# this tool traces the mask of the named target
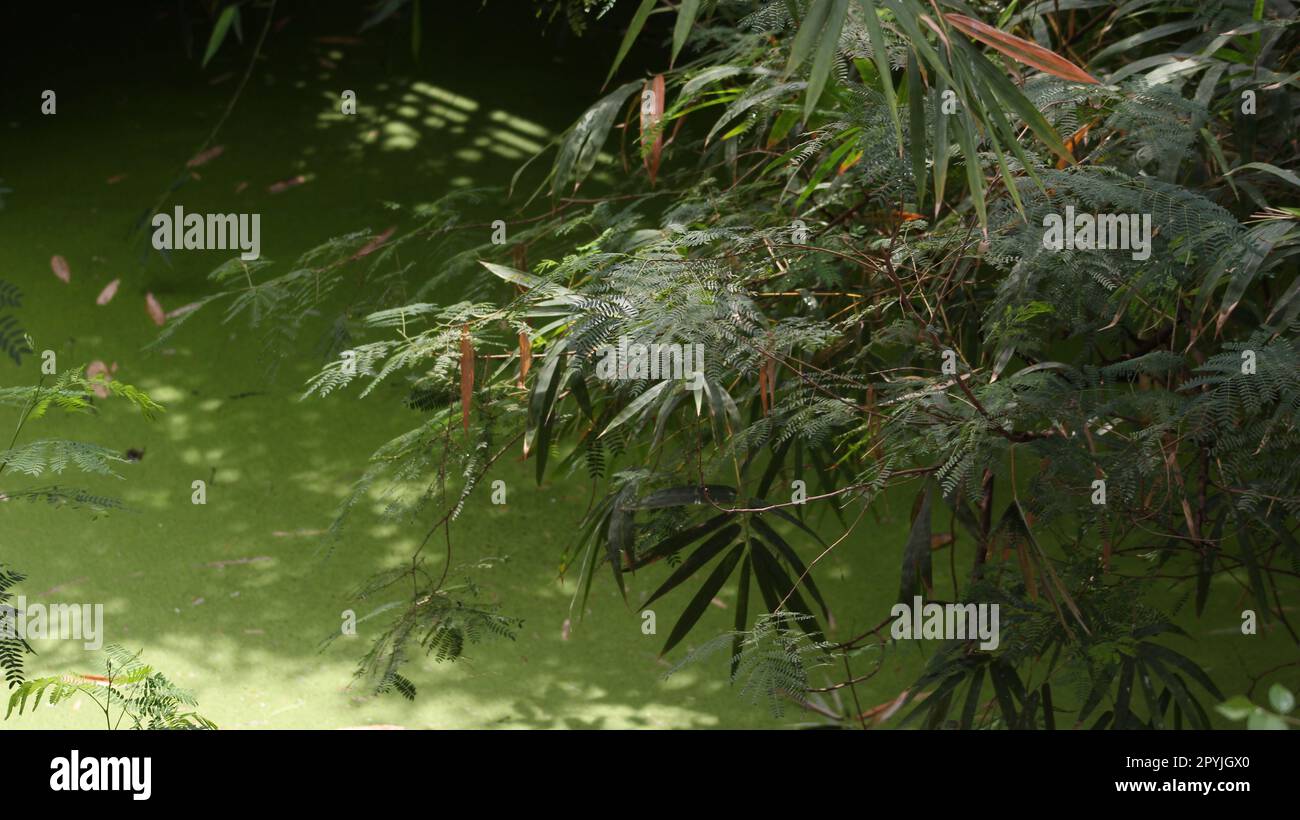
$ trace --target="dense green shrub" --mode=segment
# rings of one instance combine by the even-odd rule
[[[427,412],[419,426],[379,450],[340,517],[378,484],[425,489],[391,495],[390,511],[427,531],[410,568],[382,581],[414,586],[408,607],[366,661],[382,688],[409,684],[397,671],[407,639],[445,649],[448,631],[508,631],[495,611],[465,606],[419,558],[435,538],[451,545],[451,524],[494,461],[521,446],[538,474],[589,477],[598,494],[563,566],[579,578],[578,613],[593,582],[623,585],[625,573],[665,560],[663,592],[686,583],[696,591],[662,647],[672,652],[723,584],[740,583],[734,634],[722,638],[736,676],[774,700],[806,701],[808,665],[843,671],[850,690],[859,656],[888,626],[830,643],[817,566],[886,494],[912,499],[911,533],[897,546],[900,597],[999,604],[1004,637],[995,651],[953,640],[889,713],[914,700],[913,718],[935,726],[1204,726],[1215,682],[1176,648],[1180,631],[1150,595],[1155,578],[1175,578],[1199,614],[1218,574],[1239,579],[1260,619],[1286,620],[1299,566],[1300,281],[1296,280],[1296,97],[1294,14],[1287,2],[934,4],[912,0],[681,1],[671,10],[650,0],[634,4],[627,40],[662,37],[668,71],[612,87],[554,146],[550,174],[531,199],[516,191],[505,245],[467,216],[464,192],[421,211],[418,225],[376,245],[368,231],[329,241],[280,274],[234,260],[213,273],[230,320],[247,315],[274,346],[292,344],[304,320],[357,280],[363,288],[333,325],[334,360],[309,383],[308,395],[405,379],[405,404]],[[701,379],[602,378],[602,361],[618,343],[702,346]],[[1090,214],[1120,249],[1050,248],[1057,222]],[[934,586],[931,551],[942,544],[964,564],[950,591]],[[843,521],[843,534],[826,543],[808,522],[824,507]],[[453,305],[425,301],[448,286],[469,294]],[[793,480],[807,481],[806,501],[790,495]],[[858,708],[835,717],[867,725]]]

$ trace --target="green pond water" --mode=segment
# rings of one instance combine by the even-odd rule
[[[321,551],[321,533],[374,448],[419,422],[390,392],[301,401],[302,385],[321,363],[310,334],[272,382],[246,327],[201,314],[159,351],[141,350],[157,333],[143,306],[149,291],[169,310],[210,294],[205,274],[229,256],[221,252],[146,253],[129,231],[214,126],[241,75],[250,49],[228,48],[202,73],[176,42],[147,52],[131,42],[167,43],[170,21],[158,20],[151,29],[59,42],[8,86],[0,119],[0,184],[11,189],[0,212],[0,278],[18,284],[27,298],[19,314],[40,350],[55,350],[61,368],[99,360],[117,365],[116,377],[145,389],[168,409],[154,422],[111,400],[94,416],[51,416],[33,423],[21,438],[68,437],[145,453],[142,461],[121,466],[122,480],[66,474],[41,480],[118,495],[130,508],[105,517],[26,503],[0,504],[0,560],[28,574],[20,591],[33,601],[104,603],[106,640],[145,650],[145,659],[197,694],[201,711],[224,728],[399,726],[414,728],[519,727],[764,727],[815,718],[792,708],[779,720],[728,687],[723,656],[663,680],[669,665],[657,651],[693,590],[683,586],[656,605],[659,635],[647,636],[606,575],[598,576],[585,619],[563,634],[574,583],[556,578],[560,556],[590,498],[586,481],[551,479],[538,488],[531,464],[503,458],[487,478],[507,481],[506,506],[478,495],[455,526],[456,563],[488,556],[510,556],[502,566],[475,574],[486,594],[525,622],[515,641],[488,640],[455,665],[419,659],[406,671],[420,689],[414,703],[349,685],[356,660],[368,645],[366,629],[319,652],[318,643],[338,627],[348,592],[373,572],[405,562],[423,531],[382,520],[378,500],[355,517],[331,555]],[[261,213],[262,258],[286,262],[333,235],[400,224],[409,209],[459,187],[504,184],[531,150],[565,127],[598,95],[613,44],[542,39],[528,31],[528,15],[474,15],[426,38],[420,62],[378,32],[361,44],[319,42],[316,37],[354,35],[355,22],[306,14],[271,36],[264,59],[215,142],[225,147],[169,200],[189,211]],[[894,599],[911,494],[890,499],[821,564],[819,579],[835,614],[834,638],[856,635],[885,618]],[[1236,633],[1241,593],[1226,580],[1203,619],[1186,623],[1200,638],[1190,650],[1229,693],[1245,689],[1245,672],[1273,665],[1287,645],[1278,633],[1244,641]],[[888,652],[880,672],[858,690],[863,709],[889,700],[911,681],[930,649],[916,642]],[[75,642],[39,641],[30,674],[100,671]],[[0,729],[97,726],[95,709],[64,704],[0,722]],[[695,645],[731,627],[735,588],[727,588],[686,643]],[[39,378],[40,356],[0,364],[0,385],[31,384]],[[666,576],[660,565],[630,579],[629,599],[642,601]],[[354,119],[336,114],[341,90],[356,90],[359,112]],[[45,87],[58,91],[58,114],[41,116],[38,96]],[[52,255],[66,257],[73,275],[66,285],[50,272]],[[123,281],[112,303],[96,306],[96,294],[116,277]],[[936,583],[948,590],[947,554],[935,553]],[[206,505],[191,504],[192,481],[209,480]],[[268,186],[301,175],[305,183],[276,194]],[[98,60],[65,59],[79,49]],[[5,475],[15,487],[35,482]],[[800,540],[806,560],[817,550]],[[433,272],[416,266],[415,282]]]

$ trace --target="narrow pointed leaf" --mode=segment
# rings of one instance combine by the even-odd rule
[[[1088,84],[1100,84],[1097,79],[1068,60],[1037,44],[1009,34],[978,20],[960,14],[948,14],[943,16],[947,23],[970,37],[986,44],[1012,59],[1063,79]]]
[[[606,85],[611,80],[643,28],[657,1],[658,0],[642,0],[633,16],[605,80]]]
[[[659,655],[665,655],[681,641],[689,632],[706,610],[734,569],[744,550],[743,545],[738,545],[725,556],[701,586],[692,600],[680,616],[664,646]]]
[[[642,609],[648,607],[656,600],[679,585],[694,574],[733,541],[735,537],[740,531],[740,525],[732,524],[713,535],[685,559],[670,576],[650,597],[642,606]]]
[[[670,60],[670,65],[675,65],[675,61],[686,41],[695,22],[701,6],[701,0],[682,0],[675,22]]]

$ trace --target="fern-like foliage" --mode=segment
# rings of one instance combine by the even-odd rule
[[[467,647],[492,636],[513,640],[523,620],[501,614],[498,605],[483,602],[481,589],[467,573],[459,583],[444,585],[445,577],[436,580],[419,564],[378,574],[369,579],[352,594],[352,601],[370,603],[382,593],[390,593],[393,588],[417,584],[417,592],[410,599],[386,601],[355,620],[356,625],[376,619],[387,621],[357,666],[355,679],[366,683],[378,694],[395,692],[412,701],[417,694],[415,684],[401,673],[404,664],[421,654],[439,663],[462,660]],[[499,560],[485,559],[457,569],[457,574],[492,568]],[[333,633],[322,644],[322,649],[338,638],[341,633]]]
[[[23,683],[25,655],[33,651],[23,636],[17,634],[14,628],[13,609],[8,602],[12,599],[11,589],[24,580],[26,576],[0,564],[0,670],[3,674],[8,688],[13,688]]]
[[[89,700],[102,712],[108,729],[216,729],[217,725],[191,708],[198,704],[190,692],[174,684],[163,674],[140,660],[141,651],[131,652],[116,644],[108,644],[102,651],[104,661],[103,674],[64,674],[23,681],[10,695],[5,718],[35,711],[43,700],[49,708],[81,696]]]
[[[118,452],[102,446],[68,440],[50,439],[40,439],[0,452],[0,463],[17,472],[32,476],[38,476],[46,472],[61,473],[70,465],[84,472],[119,477],[110,467],[111,461],[124,463],[128,460]]]
[[[5,280],[0,280],[0,351],[11,358],[15,364],[21,364],[22,356],[32,352],[30,338],[16,316],[7,310],[22,307],[22,293],[18,286]],[[5,190],[0,186],[0,194]]]
[[[929,726],[1052,726],[1051,687],[1075,686],[1083,718],[1111,727],[1204,724],[1194,690],[1214,691],[1163,625],[1175,614],[1148,604],[1150,576],[1170,574],[1199,614],[1226,572],[1244,581],[1259,611],[1284,622],[1299,560],[1297,446],[1300,214],[1292,208],[1295,116],[1294,24],[1258,3],[1230,2],[1147,11],[1080,5],[1077,31],[1114,32],[1114,42],[1059,31],[1051,2],[1006,6],[997,21],[1008,35],[1056,47],[1032,61],[958,15],[982,12],[909,0],[877,4],[767,1],[679,5],[675,46],[698,54],[664,73],[663,117],[614,155],[614,133],[636,134],[638,81],[613,85],[560,139],[538,194],[552,201],[520,220],[506,247],[491,246],[464,192],[427,207],[378,253],[354,258],[367,233],[326,242],[281,273],[233,262],[212,274],[229,314],[276,341],[292,341],[320,313],[334,352],[306,387],[313,399],[349,390],[423,413],[420,424],[376,451],[338,521],[379,492],[389,513],[426,533],[415,559],[481,489],[487,467],[518,443],[539,479],[577,476],[592,483],[592,503],[560,565],[578,576],[572,610],[582,614],[599,569],[625,595],[629,571],[664,572],[649,602],[684,584],[694,588],[662,651],[678,648],[723,586],[737,584],[733,662],[758,622],[752,691],[809,707],[796,690],[809,687],[776,614],[817,645],[833,627],[816,564],[886,502],[913,509],[898,587],[932,593],[932,519],[949,518],[958,597],[1006,606],[1006,639],[996,652],[951,646],[909,693]],[[452,634],[437,629],[441,587],[426,580],[368,663],[383,687],[414,693],[396,670],[405,636],[418,635],[436,655],[458,653]],[[1149,217],[1149,248],[1061,250],[1044,243],[1045,218],[1067,212]],[[601,359],[616,344],[702,346],[699,381],[602,374]],[[1241,95],[1269,87],[1269,120],[1242,118]],[[842,522],[844,535],[826,544],[806,519],[822,509]],[[868,632],[826,649],[840,661],[874,640]],[[653,185],[635,169],[658,149],[665,162]],[[1146,682],[1151,700],[1134,709],[1131,685]],[[807,484],[806,501],[785,500],[792,481]],[[600,195],[575,198],[574,189],[599,182]],[[460,301],[433,303],[454,288]]]
[[[665,680],[688,665],[699,663],[725,649],[730,649],[730,678],[733,685],[738,685],[738,695],[750,702],[766,704],[774,717],[782,717],[790,703],[800,704],[806,701],[813,671],[831,664],[832,658],[828,651],[834,644],[810,638],[805,630],[797,628],[800,623],[816,619],[803,613],[779,611],[759,616],[752,629],[729,632],[711,639],[687,654],[665,674]]]

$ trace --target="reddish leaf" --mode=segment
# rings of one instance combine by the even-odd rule
[[[1092,123],[1085,124],[1066,140],[1065,145],[1066,149],[1073,155],[1076,148],[1084,143],[1087,139]],[[1063,157],[1058,161],[1056,168],[1063,169],[1068,165],[1067,158]]]
[[[88,365],[85,372],[87,381],[97,382],[91,385],[92,391],[102,399],[106,399],[110,394],[110,390],[105,383],[112,380],[112,374],[116,369],[116,362],[111,368],[100,360],[95,360]],[[102,376],[103,384],[96,381],[98,376]]]
[[[527,332],[519,332],[520,362],[520,372],[517,384],[518,388],[524,388],[527,375],[531,367],[532,356],[531,341]]]
[[[389,238],[395,233],[396,225],[388,229],[371,240],[354,254],[351,258],[353,260],[363,257],[371,253],[386,243]]]
[[[200,153],[189,160],[186,165],[187,168],[195,168],[203,165],[221,155],[224,151],[224,146],[218,145]]]
[[[202,302],[192,302],[166,312],[165,319],[170,320],[187,314],[197,309],[201,306]]]
[[[306,177],[302,175],[299,175],[294,177],[274,183],[267,188],[268,192],[273,193],[279,193],[307,182]]]
[[[767,356],[767,408],[770,409],[776,407],[776,356]]]
[[[462,326],[460,344],[461,360],[460,364],[461,376],[460,396],[461,400],[463,429],[468,433],[474,383],[474,365],[475,357],[469,325]]]
[[[120,283],[120,279],[115,279],[106,285],[96,299],[96,304],[102,306],[108,304],[114,297],[118,289]]]
[[[658,127],[663,115],[665,91],[664,77],[661,73],[647,83],[643,92],[640,119],[641,137],[643,144],[653,133],[654,141],[643,159],[652,185],[656,178],[663,146],[663,136],[662,129]]]
[[[65,258],[59,255],[54,255],[51,259],[51,268],[55,276],[65,283],[70,283],[70,270],[67,262]]]
[[[163,326],[166,321],[166,315],[161,305],[151,292],[146,294],[145,300],[147,312],[156,325]]]
[[[1007,33],[980,21],[963,15],[947,14],[944,19],[951,25],[968,36],[986,44],[1012,59],[1063,79],[1088,84],[1100,84],[1097,79],[1061,56],[1034,43]]]

